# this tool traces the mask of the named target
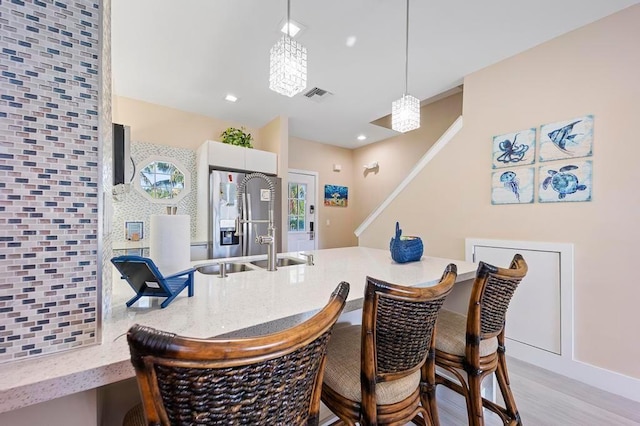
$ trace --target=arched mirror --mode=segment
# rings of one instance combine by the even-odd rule
[[[142,166],[136,178],[136,188],[147,198],[151,201],[161,203],[176,203],[182,199],[190,190],[190,173],[184,165],[177,160],[158,157],[151,157],[141,163]]]

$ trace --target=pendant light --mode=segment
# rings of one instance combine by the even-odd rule
[[[292,97],[305,89],[307,84],[307,49],[290,37],[290,0],[287,0],[287,33],[270,49],[270,67],[269,88],[274,91],[285,96]]]
[[[392,103],[392,129],[396,131],[404,133],[416,129],[420,127],[420,101],[416,98],[408,94],[408,46],[409,24],[409,0],[406,0],[406,13],[405,68],[405,86],[403,96]]]

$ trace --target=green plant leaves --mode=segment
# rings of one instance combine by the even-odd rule
[[[221,142],[228,144],[249,148],[253,148],[251,143],[253,139],[251,135],[244,132],[245,128],[243,127],[239,129],[237,128],[229,127],[224,131],[220,134]]]

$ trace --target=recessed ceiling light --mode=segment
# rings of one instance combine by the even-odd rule
[[[351,47],[353,47],[355,44],[357,40],[355,36],[349,36],[346,40],[346,46]]]
[[[357,136],[357,139],[360,141],[366,140],[367,138],[366,136],[361,134],[362,135]]]
[[[231,94],[227,94],[225,98],[225,100],[229,101],[230,102],[235,102],[239,99],[237,97]]]

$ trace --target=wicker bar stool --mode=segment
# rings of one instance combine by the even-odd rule
[[[259,337],[227,339],[199,339],[183,337],[135,324],[127,334],[131,355],[143,401],[143,410],[136,406],[126,415],[124,425],[199,425],[230,424],[263,425],[317,425],[319,420],[320,394],[325,361],[326,346],[334,324],[342,311],[349,291],[349,283],[341,282],[333,293],[328,303],[321,311],[305,322],[281,332]]]
[[[471,292],[467,316],[442,309],[438,317],[435,344],[435,364],[455,376],[458,383],[439,374],[427,377],[427,382],[424,387],[434,418],[438,420],[437,408],[435,402],[435,389],[437,384],[442,384],[464,396],[466,401],[469,425],[484,425],[483,406],[499,415],[505,425],[518,425],[522,424],[510,386],[505,356],[504,333],[505,317],[507,309],[516,288],[526,274],[528,269],[526,262],[521,255],[515,254],[508,270],[480,262]],[[505,403],[505,408],[482,397],[481,392],[482,379],[495,373],[499,387]]]
[[[352,425],[358,422],[363,425],[402,425],[410,421],[420,424],[432,424],[429,407],[421,405],[420,383],[425,374],[434,374],[435,367],[427,368],[426,364],[433,363],[433,336],[436,318],[446,296],[451,290],[457,276],[457,267],[451,263],[446,269],[438,285],[431,287],[418,288],[396,285],[368,277],[363,308],[362,325],[339,327],[335,329],[327,350],[327,361],[322,392],[322,402],[343,422]]]

